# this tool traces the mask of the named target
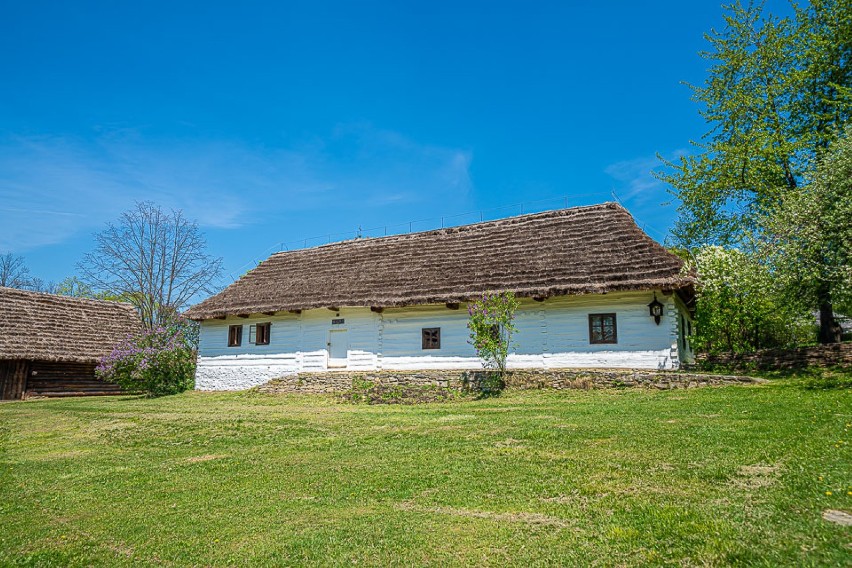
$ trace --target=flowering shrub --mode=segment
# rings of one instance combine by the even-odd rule
[[[511,341],[511,336],[516,330],[513,324],[515,312],[519,303],[512,292],[494,292],[484,294],[481,298],[471,301],[468,306],[469,319],[468,326],[470,333],[470,342],[476,350],[478,355],[482,360],[484,368],[497,371],[502,377],[506,369],[506,361]]]
[[[192,327],[181,321],[177,321],[167,326],[144,331],[137,335],[130,336],[114,348],[112,352],[101,360],[96,369],[97,376],[103,380],[118,384],[125,390],[145,392],[150,398],[182,392],[194,386],[195,354],[192,343],[192,337],[187,337],[186,331],[191,331]]]

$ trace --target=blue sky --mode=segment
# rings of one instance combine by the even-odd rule
[[[707,130],[683,81],[702,83],[707,65],[696,53],[707,46],[702,34],[723,24],[720,1],[594,2],[161,2],[0,2],[0,252],[23,254],[34,276],[55,281],[76,273],[75,265],[93,245],[92,235],[139,199],[181,209],[202,226],[213,254],[224,257],[228,281],[285,244],[321,235],[307,244],[352,237],[359,226],[369,235],[407,230],[409,220],[414,230],[467,222],[510,215],[528,211],[609,201],[613,190],[653,238],[663,239],[676,213],[665,187],[649,174],[659,166],[655,153],[672,158],[689,151],[689,142]],[[767,2],[772,12],[786,10],[786,1]]]

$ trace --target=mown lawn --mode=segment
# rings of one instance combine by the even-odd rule
[[[852,529],[822,520],[824,509],[852,510],[852,455],[849,444],[852,409],[849,388],[808,388],[804,381],[787,379],[764,385],[670,391],[633,390],[548,392],[509,392],[491,399],[411,406],[358,406],[320,397],[193,393],[153,400],[128,397],[31,401],[0,404],[0,565],[64,566],[113,565],[550,565],[849,565],[852,561]]]

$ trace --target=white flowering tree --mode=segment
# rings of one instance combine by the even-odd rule
[[[820,343],[831,343],[839,340],[838,325],[835,321],[834,310],[852,311],[852,124],[843,136],[822,159],[807,185],[786,194],[780,205],[767,219],[763,249],[791,303],[799,303],[811,310],[818,310],[820,314]]]
[[[697,332],[694,342],[697,349],[710,353],[729,352],[746,352],[762,348],[800,343],[806,341],[812,336],[813,326],[805,311],[792,308],[777,291],[772,272],[754,256],[735,249],[729,249],[718,246],[709,246],[699,250],[695,257],[697,264],[700,285],[698,292],[696,316]]]

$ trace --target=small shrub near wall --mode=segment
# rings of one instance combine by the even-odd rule
[[[489,380],[483,383],[483,387],[496,392],[503,388],[506,371],[506,363],[511,344],[512,334],[517,332],[513,322],[519,303],[512,292],[491,292],[473,300],[468,305],[470,340],[485,369],[489,371]]]
[[[105,381],[115,383],[127,391],[142,392],[151,397],[175,394],[193,388],[196,360],[191,338],[184,333],[185,326],[180,322],[167,326],[145,331],[137,335],[131,336],[115,347],[109,355],[103,358],[96,369],[97,376]]]

